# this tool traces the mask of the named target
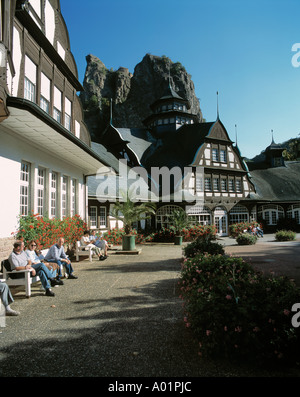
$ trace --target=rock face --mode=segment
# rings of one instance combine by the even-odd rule
[[[190,112],[197,115],[200,123],[203,119],[198,99],[195,94],[195,88],[190,76],[179,62],[174,63],[168,58],[164,56],[160,57],[147,54],[139,64],[135,67],[134,74],[131,74],[127,68],[120,67],[117,71],[108,70],[105,66],[97,57],[90,55],[86,56],[87,66],[83,85],[85,90],[81,95],[81,98],[85,113],[85,121],[91,133],[92,140],[97,141],[101,141],[101,134],[107,126],[110,120],[110,103],[112,99],[112,123],[115,127],[132,128],[140,128],[144,127],[143,120],[151,114],[150,105],[156,100],[162,96],[170,81],[173,89],[183,98],[189,100],[191,107]]]

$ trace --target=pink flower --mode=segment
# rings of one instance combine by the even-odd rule
[[[291,313],[290,312],[288,309],[284,309],[283,314],[287,316]]]
[[[228,329],[227,326],[224,326],[224,330],[226,333]]]
[[[235,332],[242,332],[242,328],[239,326],[238,326],[235,328]]]
[[[256,326],[256,327],[253,328],[253,332],[259,332],[260,330],[260,328]]]
[[[229,300],[233,299],[232,298],[232,296],[228,294],[227,296],[226,294],[226,299]]]
[[[208,336],[213,332],[211,330],[206,330],[206,335]]]

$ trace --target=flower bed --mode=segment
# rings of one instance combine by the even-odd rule
[[[264,361],[271,359],[290,363],[299,360],[298,353],[300,349],[300,328],[294,328],[291,323],[291,308],[294,303],[299,302],[299,290],[291,281],[286,278],[265,277],[240,258],[228,257],[224,255],[199,255],[194,258],[184,260],[179,285],[185,309],[185,319],[186,326],[192,329],[199,342],[199,355],[210,357],[244,358]]]
[[[107,244],[117,245],[121,245],[122,243],[122,236],[126,234],[124,228],[118,229],[119,228],[114,228],[103,234],[103,238],[109,243]],[[144,244],[145,242],[152,241],[152,235],[148,235],[140,233],[139,233],[134,229],[133,228],[132,234],[136,236],[136,244]]]
[[[189,228],[183,229],[182,234],[183,232],[183,242],[190,242],[194,240],[200,236],[208,240],[215,239],[217,231],[215,226],[211,225],[197,225]],[[174,238],[175,234],[173,230],[167,228],[163,228],[153,234],[153,241],[158,242],[174,242]]]
[[[39,214],[30,214],[32,215],[24,216],[19,218],[19,228],[15,235],[17,239],[24,241],[25,247],[30,240],[35,240],[37,243],[40,249],[46,249],[57,242],[58,238],[63,237],[66,243],[70,246],[74,246],[75,242],[81,238],[86,227],[86,223],[81,219],[79,215],[76,215],[72,217],[67,217],[61,220],[55,218],[51,219],[37,215]]]

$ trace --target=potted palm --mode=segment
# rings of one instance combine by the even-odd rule
[[[183,229],[184,229],[190,226],[191,221],[189,220],[188,216],[184,210],[182,209],[178,209],[180,210],[174,210],[172,214],[169,219],[170,221],[172,230],[174,230],[175,234],[175,245],[181,245],[183,240]]]
[[[152,215],[150,214],[155,214],[155,204],[146,202],[136,203],[131,197],[131,195],[128,191],[127,193],[121,192],[123,200],[117,201],[111,211],[111,216],[118,220],[123,222],[125,234],[122,237],[122,251],[135,251],[135,234],[133,234],[133,225],[135,222],[147,219]]]

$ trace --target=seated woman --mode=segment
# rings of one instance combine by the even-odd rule
[[[28,244],[28,245],[25,251],[32,264],[37,264],[43,262],[45,265],[49,270],[53,278],[57,278],[57,273],[58,265],[55,263],[51,263],[45,262],[43,257],[40,252],[37,248],[37,244],[35,240],[31,240]]]
[[[89,231],[85,231],[83,236],[81,237],[80,244],[82,248],[86,248],[91,247],[94,253],[95,252],[98,256],[100,261],[106,259],[101,252],[103,250],[92,243],[90,241],[89,235]]]
[[[103,234],[101,231],[99,238],[96,234],[96,232],[95,230],[91,230],[89,238],[91,243],[104,250],[104,255],[105,259],[107,258],[108,254],[108,245],[107,241],[103,239]]]

